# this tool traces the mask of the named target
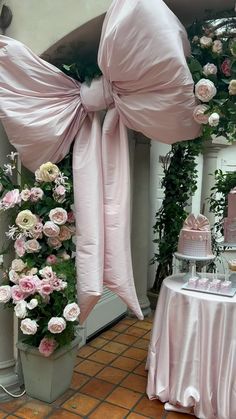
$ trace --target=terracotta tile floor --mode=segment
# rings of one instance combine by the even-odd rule
[[[147,319],[143,322],[127,317],[108,330],[104,332],[79,350],[70,389],[62,396],[52,404],[43,403],[26,396],[16,400],[0,404],[0,419],[9,418],[42,419],[46,418],[57,419],[76,419],[80,418],[97,419],[120,419],[124,418],[133,419],[151,418],[156,419],[194,419],[194,416],[170,412],[165,412],[163,404],[157,400],[149,401],[145,393],[147,374],[145,370],[145,363],[152,324],[152,319]]]

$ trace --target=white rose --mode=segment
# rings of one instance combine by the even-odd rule
[[[200,39],[200,44],[203,48],[207,47],[206,48],[211,46],[212,44],[212,38],[204,36],[203,35]]]
[[[20,328],[23,333],[23,334],[30,335],[35,335],[37,331],[38,327],[37,322],[34,320],[28,319],[30,318],[25,318],[25,319],[21,321],[21,323]]]
[[[232,95],[236,95],[236,79],[232,79],[229,84],[228,91],[229,89],[229,94]]]
[[[32,189],[31,187],[30,194],[30,200],[33,202],[37,202],[37,201],[42,199],[44,194],[43,190],[41,188],[37,187],[33,187]]]
[[[208,115],[206,113],[209,108],[209,106],[201,104],[202,105],[197,105],[194,110],[193,115],[195,121],[200,124],[207,124],[208,122]]]
[[[48,237],[57,237],[59,235],[60,231],[60,230],[59,226],[55,224],[55,223],[51,221],[48,221],[44,224],[43,229],[43,233]]]
[[[204,65],[203,70],[203,74],[206,76],[213,75],[217,74],[217,67],[212,63],[206,63],[208,64]]]
[[[31,230],[37,223],[37,217],[29,210],[23,210],[18,214],[16,219],[16,223],[21,229],[26,230]]]
[[[0,287],[0,303],[8,303],[6,302],[10,301],[11,297],[11,287],[7,285],[3,285],[1,286]]]
[[[27,313],[27,304],[25,300],[22,300],[18,302],[17,303],[14,308],[15,313],[16,317],[21,318],[19,319],[24,319],[26,317]]]
[[[218,54],[220,54],[222,52],[223,46],[221,41],[220,40],[216,40],[213,42],[212,51]]]
[[[67,211],[62,208],[58,207],[54,209],[53,209],[49,212],[49,216],[50,220],[56,224],[61,225],[65,224],[68,218]]]
[[[19,275],[12,269],[11,269],[8,274],[9,280],[13,283],[18,284],[19,280]]]
[[[14,259],[11,264],[11,269],[17,272],[22,272],[23,270],[26,266],[26,264],[20,259]]]
[[[196,84],[195,89],[195,96],[203,102],[208,102],[215,96],[217,92],[216,88],[214,84],[211,80],[205,79],[200,79],[198,83]]]
[[[64,318],[68,321],[76,321],[80,313],[80,311],[79,306],[75,303],[69,303],[71,304],[66,304],[68,305],[64,308],[63,313]]]
[[[56,334],[62,333],[65,330],[66,326],[66,321],[61,317],[52,317],[48,323],[48,329],[51,333]]]
[[[37,171],[35,172],[35,176],[36,180],[46,182],[51,182],[53,181],[59,176],[60,172],[58,167],[54,164],[50,162],[48,162],[46,163],[41,165]]]
[[[32,310],[38,306],[38,300],[36,299],[31,299],[29,303],[27,303],[27,308],[30,310]]]
[[[215,112],[211,114],[208,119],[209,125],[214,127],[217,126],[218,126],[220,117],[218,113]]]
[[[30,198],[30,191],[29,189],[25,189],[21,191],[20,196],[21,194],[21,199],[24,201],[28,201]]]
[[[35,239],[31,239],[33,240],[29,240],[25,242],[25,248],[27,253],[38,253],[40,251],[41,247],[41,246],[37,240]]]

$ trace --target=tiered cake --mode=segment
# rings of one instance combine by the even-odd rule
[[[201,214],[196,217],[195,218],[194,214],[190,214],[185,221],[179,235],[178,250],[179,253],[184,255],[198,258],[199,257],[205,257],[212,256],[211,235],[210,226],[209,222],[207,218]]]
[[[236,187],[232,189],[228,195],[228,211],[227,218],[224,219],[224,241],[227,243],[236,243]]]

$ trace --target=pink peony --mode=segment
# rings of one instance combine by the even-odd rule
[[[57,237],[59,235],[60,231],[60,230],[59,226],[55,224],[55,223],[51,221],[48,221],[44,224],[43,229],[43,233],[48,237]]]
[[[53,264],[57,263],[57,257],[54,255],[53,254],[49,255],[46,259],[46,261],[49,265],[53,265]]]
[[[19,286],[22,291],[27,294],[30,295],[34,293],[36,289],[36,282],[34,279],[34,277],[26,276],[25,276],[19,279]]]
[[[49,212],[49,217],[51,221],[58,225],[62,225],[66,223],[67,219],[67,211],[62,208],[58,207],[53,209]]]
[[[32,320],[28,318],[25,318],[25,319],[21,321],[21,325],[20,328],[23,333],[24,334],[28,335],[32,335],[36,334],[38,326],[35,320]]]
[[[202,105],[197,105],[194,110],[193,115],[195,121],[200,124],[207,124],[208,122],[208,115],[206,113],[209,108],[207,105],[204,105],[200,104]]]
[[[8,303],[6,302],[10,301],[11,297],[11,287],[8,285],[3,285],[1,286],[0,287],[0,303]]]
[[[25,248],[27,253],[38,253],[40,251],[41,247],[41,246],[37,240],[35,239],[31,239],[33,240],[29,240],[25,242]]]
[[[54,291],[53,287],[50,282],[46,279],[42,279],[38,285],[37,288],[37,290],[42,297],[48,296],[49,295]]]
[[[19,301],[24,300],[24,299],[26,296],[26,295],[19,286],[20,285],[15,285],[11,287],[11,291],[13,302],[15,303]]]
[[[20,239],[16,239],[15,243],[14,244],[14,248],[16,252],[19,257],[23,257],[25,253],[26,249],[25,248],[25,241],[26,240],[18,238]]]
[[[41,340],[38,350],[39,348],[39,352],[46,357],[48,357],[54,352],[58,345],[54,338],[50,338],[45,337]]]
[[[63,314],[64,318],[68,321],[72,321],[72,322],[77,320],[80,313],[80,311],[79,306],[75,303],[69,303],[71,304],[67,304],[63,311]]]
[[[216,88],[214,84],[211,80],[205,79],[200,79],[198,83],[195,86],[195,94],[197,98],[203,102],[208,102],[215,96],[217,92]]]
[[[48,329],[51,333],[56,334],[62,333],[65,330],[66,326],[66,321],[61,317],[53,317],[49,320],[48,325]]]
[[[232,76],[231,75],[231,63],[230,59],[225,59],[222,64],[221,66],[221,70],[226,77]]]
[[[8,191],[3,198],[1,203],[2,208],[6,210],[10,208],[12,208],[16,205],[20,203],[21,201],[20,193],[18,189],[13,189],[15,190]]]

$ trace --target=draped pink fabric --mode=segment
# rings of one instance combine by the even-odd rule
[[[84,321],[100,297],[104,285],[119,295],[129,307],[139,318],[143,317],[136,295],[133,279],[130,246],[130,201],[128,144],[126,127],[139,131],[151,138],[168,143],[195,138],[199,133],[199,127],[191,117],[195,103],[193,92],[193,82],[184,57],[189,53],[189,46],[185,30],[176,17],[161,0],[114,0],[107,13],[104,21],[97,61],[104,76],[93,81],[90,87],[75,81],[50,64],[41,59],[19,42],[0,35],[0,117],[11,142],[19,152],[25,166],[33,170],[46,161],[58,162],[65,156],[74,140],[73,159],[73,170],[77,227],[77,249],[78,293],[81,312],[80,321]],[[108,109],[101,128],[98,111]]]

